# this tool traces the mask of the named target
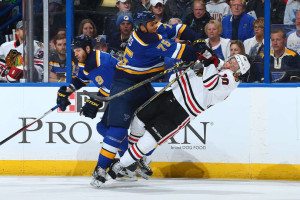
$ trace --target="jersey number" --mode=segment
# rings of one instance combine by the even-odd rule
[[[166,40],[162,40],[160,44],[155,48],[160,49],[163,51],[166,51],[168,49],[165,49],[171,46],[170,42],[169,42]]]
[[[221,77],[222,81],[222,85],[228,85],[229,83],[229,79],[227,78],[227,74],[225,74]]]
[[[130,49],[126,47],[122,61],[121,60],[119,65],[126,65],[128,63],[128,59],[125,57],[127,56],[131,58],[133,57],[133,53]]]

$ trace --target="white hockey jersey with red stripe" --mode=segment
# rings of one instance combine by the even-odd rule
[[[236,81],[231,70],[225,69],[218,71],[214,65],[209,66],[204,68],[203,76],[201,77],[197,76],[193,70],[189,70],[185,75],[181,76],[177,82],[172,85],[172,91],[176,99],[191,117],[191,119],[195,117],[205,110],[211,106],[215,105],[217,103],[222,101],[227,98],[234,89],[238,87],[239,81]],[[170,76],[170,81],[183,72],[182,71]]]

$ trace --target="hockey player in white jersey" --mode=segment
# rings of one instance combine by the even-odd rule
[[[245,56],[238,54],[231,57],[223,64],[216,66],[214,61],[219,58],[213,56],[208,59],[204,59],[204,65],[203,76],[200,77],[191,69],[181,76],[182,71],[172,75],[170,80],[178,76],[178,79],[172,86],[171,90],[165,91],[136,114],[131,125],[134,135],[141,136],[139,140],[128,149],[118,162],[112,164],[108,173],[112,178],[125,167],[130,165],[143,157],[149,152],[155,149],[157,145],[161,145],[187,125],[190,121],[210,107],[226,99],[230,94],[237,87],[240,82],[239,77],[247,72],[251,65]],[[199,60],[203,60],[202,56]]]

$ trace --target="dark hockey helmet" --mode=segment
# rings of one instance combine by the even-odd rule
[[[78,36],[73,39],[72,46],[73,49],[78,48],[83,48],[85,51],[85,49],[88,45],[91,49],[93,47],[92,42],[92,38],[88,36],[83,35],[79,35],[81,36]]]
[[[138,29],[139,29],[140,25],[144,25],[146,27],[147,22],[149,22],[155,20],[155,16],[152,12],[148,11],[145,11],[137,13],[137,15],[134,21],[135,28]]]

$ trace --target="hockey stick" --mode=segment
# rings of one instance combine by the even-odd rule
[[[139,107],[137,109],[134,113],[134,116],[140,111],[144,108],[151,102],[165,91],[173,84],[178,80],[184,75],[185,75],[188,70],[190,69],[191,65],[191,63],[183,72],[183,73],[173,79],[163,88],[154,95]]]
[[[26,125],[18,130],[14,133],[9,136],[0,142],[0,146],[8,141],[20,133],[25,130],[29,127],[35,123],[39,120],[40,120],[53,111],[58,108],[58,105],[55,106],[45,113],[42,115],[44,116],[42,116],[31,123]]]
[[[164,75],[169,73],[170,72],[174,71],[174,70],[179,68],[185,63],[183,62],[178,62],[172,67],[163,71],[158,74],[154,75],[154,76],[147,79],[138,83],[137,84],[130,87],[111,96],[105,97],[98,96],[90,93],[88,91],[84,90],[83,91],[84,94],[99,101],[109,101],[117,97],[119,97],[133,90],[138,88],[159,78]]]

